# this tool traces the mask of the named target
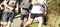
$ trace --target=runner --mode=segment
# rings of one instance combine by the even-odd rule
[[[23,25],[27,22],[29,15],[29,8],[30,4],[29,0],[23,0],[23,1],[20,6],[21,10],[21,16],[20,27],[22,27],[22,25]]]
[[[4,5],[4,9],[2,17],[2,21],[1,24],[5,27],[10,27],[11,25],[11,24],[14,14],[16,4],[16,0],[4,0],[2,4]]]
[[[31,12],[31,17],[30,15],[31,20],[30,18],[25,24],[24,27],[25,27],[30,24],[32,23],[35,18],[36,17],[37,17],[39,22],[38,27],[42,27],[43,19],[44,7],[43,9],[44,5],[44,0],[32,0],[32,4],[33,4]]]

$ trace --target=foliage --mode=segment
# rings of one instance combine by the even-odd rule
[[[48,25],[51,27],[56,27],[57,26],[57,22],[59,21],[56,21],[60,18],[57,17],[60,16],[60,0],[50,0],[50,3],[48,7]]]

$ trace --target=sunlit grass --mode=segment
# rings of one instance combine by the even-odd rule
[[[33,23],[35,24],[30,25],[30,27],[38,27],[38,23]],[[43,25],[43,27],[49,27],[47,25]]]

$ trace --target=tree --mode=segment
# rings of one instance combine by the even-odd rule
[[[60,0],[50,0],[50,3],[48,7],[48,16],[47,14],[48,18],[48,25],[51,27],[55,27],[59,24],[57,24],[59,18],[57,17],[60,15],[59,11],[60,13],[60,8],[58,7],[60,7],[59,3],[60,5]]]

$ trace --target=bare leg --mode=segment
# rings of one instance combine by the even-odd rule
[[[38,21],[39,21],[38,27],[42,27],[43,19],[43,17],[38,17]]]
[[[6,27],[10,27],[11,25],[11,21],[8,21],[8,23]]]
[[[6,27],[7,23],[8,22],[1,22],[1,27]]]
[[[26,18],[24,18],[24,25],[26,23],[28,19]]]
[[[33,22],[33,19],[29,19],[25,24],[24,27],[25,27]]]
[[[24,20],[20,20],[20,27],[22,27],[23,21]]]
[[[2,23],[0,26],[1,27],[3,27]]]

